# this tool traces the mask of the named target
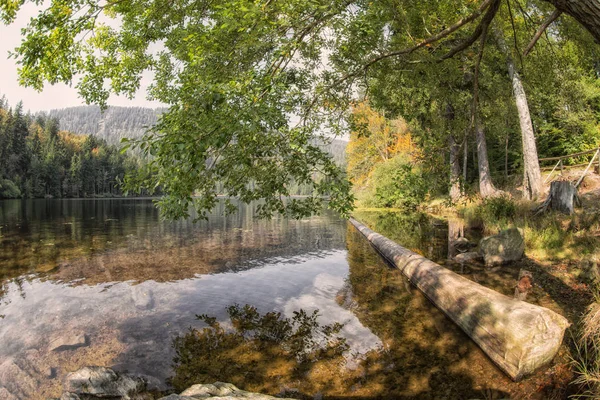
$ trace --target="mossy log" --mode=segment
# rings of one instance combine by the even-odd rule
[[[350,219],[351,223],[366,237],[381,255],[396,267],[442,311],[462,329],[491,359],[498,366],[515,381],[549,363],[554,357],[562,342],[565,329],[569,326],[569,322],[562,316],[548,309],[511,298],[467,279],[403,247],[370,229],[354,219]]]

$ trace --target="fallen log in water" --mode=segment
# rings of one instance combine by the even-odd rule
[[[505,372],[515,381],[549,363],[557,352],[562,342],[565,329],[569,326],[569,322],[562,316],[548,309],[508,297],[502,294],[471,281],[403,247],[370,229],[354,219],[349,220],[357,228],[388,261],[398,268],[442,311],[451,319]]]

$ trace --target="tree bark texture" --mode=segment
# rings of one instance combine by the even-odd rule
[[[483,198],[492,197],[498,194],[499,192],[494,186],[491,178],[488,158],[486,141],[484,128],[476,117],[475,126],[477,154],[479,177],[480,194]]]
[[[571,16],[591,33],[596,42],[600,43],[600,1],[596,0],[544,0],[552,4],[560,11]]]
[[[499,29],[495,29],[494,32],[496,39],[502,51],[506,57],[509,76],[512,83],[513,93],[518,113],[522,139],[524,166],[523,194],[526,199],[534,199],[538,198],[542,190],[542,181],[534,132],[526,95],[521,79],[509,50],[504,39],[503,34]]]
[[[449,135],[450,169],[450,197],[452,202],[458,201],[462,195],[460,180],[461,170],[460,171],[459,150],[459,145],[453,135]]]
[[[557,352],[562,342],[565,330],[570,323],[562,316],[548,309],[508,297],[491,289],[482,286],[431,261],[426,258],[406,249],[355,220],[349,220],[371,243],[387,261],[396,267],[442,311],[452,320],[505,372],[514,380],[518,380],[550,362]]]
[[[537,208],[536,213],[537,214],[544,212],[548,209],[555,210],[569,215],[573,213],[575,205],[579,203],[579,198],[577,189],[575,185],[568,181],[553,181],[550,187],[550,191],[547,199]]]

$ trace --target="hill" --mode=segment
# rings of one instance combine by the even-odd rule
[[[122,138],[139,138],[152,126],[157,122],[159,116],[166,109],[156,109],[137,107],[109,107],[103,114],[98,106],[80,106],[61,109],[52,110],[47,114],[51,118],[55,118],[59,119],[61,129],[82,134],[90,134],[102,139],[111,144],[119,145]]]
[[[159,117],[167,109],[161,108],[154,109],[139,107],[121,107],[111,106],[103,114],[98,106],[81,106],[62,109],[53,109],[46,115],[51,118],[58,118],[61,129],[80,134],[89,134],[104,140],[109,144],[120,145],[121,139],[125,137],[134,139],[139,138],[151,127],[156,124]],[[347,141],[339,139],[334,139],[328,144],[323,146],[334,158],[338,165],[345,165],[345,150]]]

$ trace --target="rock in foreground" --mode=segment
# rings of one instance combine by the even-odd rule
[[[80,369],[67,375],[65,382],[66,391],[59,400],[84,400],[107,399],[115,400],[120,399],[126,400],[130,399],[135,400],[154,398],[146,390],[146,383],[142,378],[116,372],[109,368],[94,366]],[[213,384],[196,384],[187,389],[180,394],[172,394],[159,400],[193,400],[209,398],[215,400],[240,400],[244,399],[261,400],[271,400],[277,398],[267,395],[244,391],[229,383],[217,382]]]
[[[486,266],[492,266],[504,264],[513,261],[518,261],[524,256],[525,243],[520,231],[516,228],[511,228],[502,231],[495,235],[483,238],[479,245],[481,255],[483,256]]]
[[[179,395],[172,395],[159,399],[162,400],[180,400],[203,399],[209,398],[215,400],[239,400],[243,399],[262,400],[271,400],[277,398],[267,395],[244,391],[229,383],[217,382],[213,384],[197,384],[192,386],[184,391]]]
[[[142,392],[146,389],[146,382],[141,378],[124,374],[119,374],[109,368],[93,366],[91,367],[85,367],[77,371],[68,374],[65,380],[65,388],[67,393],[63,395],[62,399],[85,398],[106,398],[129,399]]]

